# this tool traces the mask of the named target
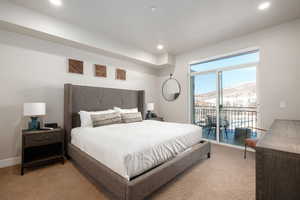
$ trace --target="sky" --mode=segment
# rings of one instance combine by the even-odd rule
[[[255,62],[259,62],[259,52],[253,52],[255,53],[246,54],[228,58],[225,58],[213,61],[191,65],[191,71],[205,72],[206,71],[216,69],[243,64]],[[223,71],[223,88],[228,88],[236,86],[234,85],[239,85],[246,82],[256,82],[256,66],[247,68],[239,69],[228,71]],[[196,75],[194,80],[195,82],[195,94],[201,94],[209,92],[216,91],[216,74],[217,73],[213,72],[208,74]]]

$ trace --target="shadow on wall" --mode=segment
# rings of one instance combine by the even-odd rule
[[[0,145],[0,160],[20,155],[21,149],[21,132],[26,122],[23,120],[22,115],[22,106],[24,105],[19,103],[15,105],[5,105],[0,107],[1,112],[0,113],[0,131],[1,129],[0,140],[1,144]]]
[[[22,130],[25,125],[25,120],[22,118],[21,118],[17,121],[16,121],[14,132],[15,143],[14,144],[14,148],[16,152],[16,156],[21,156],[21,152],[22,136]]]

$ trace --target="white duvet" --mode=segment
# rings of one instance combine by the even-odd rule
[[[190,124],[185,124],[162,122],[151,120],[144,120],[146,121],[124,124],[116,124],[93,128],[74,128],[72,131],[72,138],[71,143],[112,170],[128,180],[172,158],[188,149],[201,140],[202,132],[201,128]]]

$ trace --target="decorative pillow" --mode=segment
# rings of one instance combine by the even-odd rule
[[[121,114],[126,113],[138,113],[138,108],[128,109],[122,109],[118,107],[114,107],[114,110],[120,112]]]
[[[121,114],[118,112],[112,112],[114,113],[100,114],[91,115],[92,123],[93,123],[93,127],[97,127],[111,124],[122,123]]]
[[[98,111],[90,111],[92,112],[86,111],[81,111],[79,112],[81,123],[81,127],[93,127],[92,118],[91,120],[91,115],[100,114],[114,113],[116,111],[111,109],[110,110]]]
[[[125,113],[121,114],[122,116],[122,121],[125,123],[139,122],[142,121],[142,117],[141,112],[138,112],[134,113]]]

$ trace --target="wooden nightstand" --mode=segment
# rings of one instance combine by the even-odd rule
[[[22,152],[21,173],[23,176],[25,168],[35,167],[47,164],[56,161],[61,161],[64,165],[65,156],[64,147],[65,133],[64,129],[59,128],[51,130],[40,130],[34,131],[22,130]]]
[[[164,121],[163,117],[158,117],[154,118],[150,118],[149,120],[163,121]]]

